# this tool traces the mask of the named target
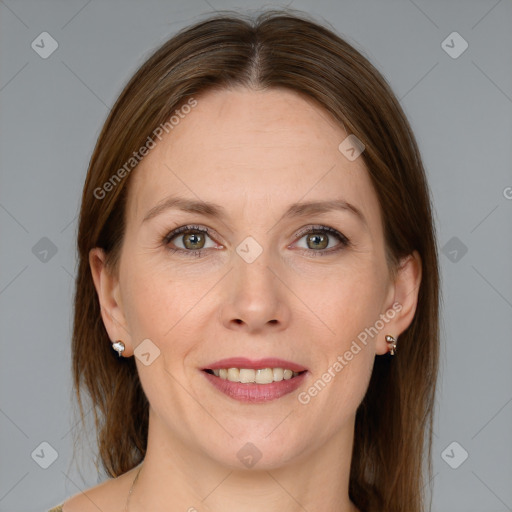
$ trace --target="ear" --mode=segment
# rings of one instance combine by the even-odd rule
[[[90,250],[89,255],[89,262],[94,283],[98,296],[101,308],[101,313],[104,324],[112,343],[120,339],[125,345],[125,351],[121,354],[125,357],[133,355],[133,347],[132,338],[126,326],[127,325],[124,311],[120,295],[120,287],[118,278],[109,272],[105,263],[106,259],[105,254],[103,249],[97,247]]]
[[[415,314],[418,300],[418,296],[422,275],[422,268],[421,257],[417,251],[414,251],[402,260],[399,265],[395,279],[391,284],[385,311],[383,311],[383,315],[389,319],[384,328],[379,333],[376,345],[376,354],[381,355],[389,352],[389,346],[384,337],[389,334],[398,339],[400,335],[410,326]],[[396,347],[399,351],[399,340]]]

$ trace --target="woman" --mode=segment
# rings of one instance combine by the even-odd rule
[[[431,429],[438,360],[438,264],[429,193],[417,145],[403,111],[383,77],[358,51],[330,31],[301,14],[273,10],[252,21],[241,16],[219,15],[185,29],[159,48],[131,78],[112,110],[99,137],[84,186],[78,236],[79,268],[76,282],[73,365],[78,402],[87,394],[94,404],[100,461],[111,479],[64,502],[62,511],[125,510],[130,512],[179,510],[420,512],[429,508],[421,490],[431,471]]]

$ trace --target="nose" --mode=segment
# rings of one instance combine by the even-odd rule
[[[263,334],[267,331],[274,333],[284,329],[288,326],[290,319],[290,309],[287,300],[287,289],[278,275],[279,273],[268,256],[267,251],[263,251],[261,255],[254,261],[249,263],[240,257],[235,257],[234,266],[227,277],[220,312],[221,320],[225,327],[247,333]]]

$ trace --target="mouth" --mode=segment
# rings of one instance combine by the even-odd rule
[[[248,383],[263,384],[261,385],[292,379],[307,371],[295,372],[288,368],[277,367],[273,368],[261,368],[257,369],[243,368],[233,368],[209,369],[202,370],[211,375],[230,382],[250,384]]]
[[[203,368],[202,372],[210,383],[219,391],[231,398],[243,402],[266,402],[277,399],[295,391],[303,382],[308,372],[307,369],[295,363],[278,359],[264,359],[257,361],[253,361],[243,358],[231,358],[214,363],[207,368]]]

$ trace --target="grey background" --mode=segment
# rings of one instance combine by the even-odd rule
[[[30,1],[0,0],[0,225],[1,229],[0,306],[1,323],[0,392],[0,511],[42,511],[100,480],[91,462],[94,446],[87,445],[80,453],[81,472],[72,460],[72,430],[75,424],[71,397],[70,348],[77,213],[88,162],[103,121],[125,82],[150,52],[177,30],[216,9],[257,9],[274,3],[214,0],[196,0],[185,3],[165,1]],[[372,60],[390,82],[413,125],[427,169],[435,205],[443,284],[442,362],[434,437],[434,483],[433,512],[499,512],[512,510],[512,342],[512,274],[511,270],[512,156],[512,3],[508,0],[455,1],[385,0],[363,1],[295,0],[291,5],[330,22],[340,34]],[[30,45],[42,31],[48,31],[60,46],[47,60],[40,57]],[[467,50],[457,58],[450,57],[440,44],[455,30],[470,44]],[[59,456],[46,470],[39,467],[52,453],[39,443],[48,442]],[[456,470],[449,466],[461,461],[465,449],[469,456]],[[448,44],[460,48],[460,41]]]

